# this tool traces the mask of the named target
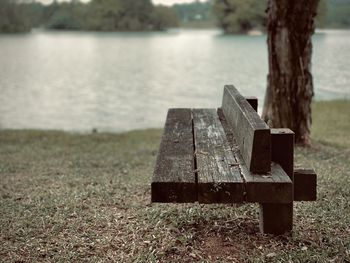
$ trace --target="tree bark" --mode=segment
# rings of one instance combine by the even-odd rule
[[[311,71],[312,42],[311,38],[315,27],[314,20],[316,13],[319,0],[306,0],[302,1],[294,0],[269,0],[268,7],[268,35],[269,69],[268,82],[263,111],[263,118],[271,127],[278,128],[291,128],[295,133],[295,137],[296,143],[306,145],[310,144],[311,110],[311,102],[314,94],[313,89],[313,81]]]

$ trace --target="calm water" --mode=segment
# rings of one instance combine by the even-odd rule
[[[160,33],[85,33],[63,32],[38,32],[20,35],[0,35],[0,128],[25,128],[58,129],[77,131],[88,131],[94,128],[105,131],[122,131],[139,128],[162,127],[168,107],[217,107],[221,102],[223,86],[230,83],[235,84],[244,95],[257,95],[262,102],[266,85],[267,59],[266,36],[222,36],[219,31],[185,31]],[[350,31],[326,31],[315,35],[313,65],[316,99],[350,98]]]

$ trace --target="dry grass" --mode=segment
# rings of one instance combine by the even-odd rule
[[[97,134],[83,135],[41,131],[0,131],[0,262],[196,262],[350,262],[350,143],[349,134],[350,116],[350,102],[325,102],[315,104],[313,148],[296,150],[297,164],[314,167],[318,174],[318,201],[314,203],[296,203],[293,236],[272,237],[260,234],[258,230],[257,205],[234,206],[186,204],[188,205],[150,204],[150,183],[156,154],[161,134],[160,130],[137,131],[123,134]]]

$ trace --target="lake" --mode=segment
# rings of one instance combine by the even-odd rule
[[[234,84],[244,95],[257,95],[262,105],[266,86],[266,76],[268,70],[266,36],[223,36],[219,30],[173,30],[173,31],[154,33],[104,33],[82,32],[55,32],[35,31],[29,34],[9,35],[0,35],[0,128],[21,129],[54,129],[83,132],[96,128],[100,131],[118,132],[127,130],[163,126],[167,109],[171,107],[218,107],[221,103],[223,85]],[[343,98],[350,99],[350,31],[325,30],[318,32],[314,37],[313,71],[316,100],[324,100]]]

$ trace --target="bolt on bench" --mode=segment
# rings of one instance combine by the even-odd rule
[[[293,226],[293,201],[316,201],[316,173],[312,170],[302,169],[294,170],[293,164],[294,144],[294,133],[288,129],[270,129],[257,113],[257,99],[253,97],[244,98],[233,85],[229,85],[224,88],[222,107],[218,109],[169,109],[164,131],[158,154],[151,188],[152,202],[173,203],[186,203],[197,202],[205,204],[222,203],[234,203],[255,202],[260,203],[260,229],[262,233],[281,234],[291,231]]]

